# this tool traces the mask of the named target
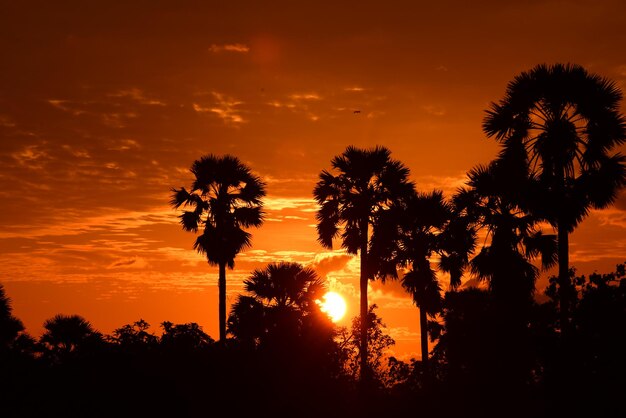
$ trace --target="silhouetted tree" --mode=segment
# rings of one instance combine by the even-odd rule
[[[183,230],[195,232],[202,228],[202,234],[197,237],[194,247],[198,252],[206,255],[209,264],[219,266],[218,286],[219,290],[219,337],[222,342],[226,337],[226,267],[234,268],[234,260],[237,254],[251,245],[251,235],[244,228],[260,226],[263,222],[262,199],[265,195],[265,184],[259,177],[252,174],[249,168],[235,157],[228,155],[222,157],[207,155],[194,162],[190,170],[195,177],[189,192],[184,188],[174,189],[170,203],[175,208],[190,206],[193,210],[186,210],[179,216]]]
[[[291,336],[297,337],[301,335],[304,322],[306,317],[320,310],[318,302],[323,296],[326,291],[325,283],[312,269],[303,267],[301,264],[288,262],[270,263],[263,269],[256,269],[249,278],[244,281],[244,289],[249,295],[240,295],[237,301],[233,306],[232,313],[229,319],[229,331],[238,339],[244,341],[253,341],[259,343],[274,339],[282,340]]]
[[[164,331],[160,339],[160,344],[167,348],[171,348],[179,352],[191,351],[204,349],[214,343],[213,339],[203,331],[201,326],[196,323],[174,324],[168,321],[164,321],[161,325]]]
[[[370,266],[377,260],[369,260],[368,255],[370,243],[370,229],[376,230],[380,215],[398,200],[411,194],[414,186],[408,180],[409,170],[400,162],[391,158],[391,152],[386,148],[378,146],[371,149],[361,149],[350,146],[341,154],[333,158],[331,164],[337,175],[323,169],[313,194],[320,207],[316,215],[318,222],[317,229],[319,242],[326,248],[332,248],[334,238],[341,238],[341,246],[351,254],[360,254],[360,316],[364,318],[368,316],[368,298],[367,291],[369,279],[374,278],[375,269]],[[360,343],[361,363],[360,370],[362,383],[367,380],[368,351],[367,344],[367,321],[361,323]]]
[[[291,362],[301,362],[305,357],[309,363],[332,373],[332,368],[337,366],[335,360],[337,347],[334,343],[335,328],[327,315],[322,312],[319,303],[326,291],[325,283],[313,270],[291,262],[270,263],[265,268],[256,270],[244,282],[245,295],[240,295],[233,307],[229,322],[229,331],[240,341],[250,344],[270,356],[278,362],[283,363],[287,360]]]
[[[367,366],[372,373],[372,382],[369,384],[382,384],[384,379],[385,369],[385,356],[388,349],[396,343],[392,337],[385,333],[386,326],[381,319],[376,313],[377,305],[374,304],[369,307],[366,326],[367,332],[368,349]],[[344,366],[349,375],[356,379],[361,376],[360,369],[362,366],[361,360],[363,351],[363,347],[361,343],[361,331],[363,328],[360,315],[353,318],[350,328],[342,328],[339,333],[338,338],[338,342],[342,351],[344,359]]]
[[[586,394],[575,402],[564,405],[570,413],[574,412],[600,416],[623,416],[626,412],[626,405],[619,400],[626,389],[626,357],[615,354],[626,352],[626,264],[618,264],[614,272],[601,274],[596,272],[589,275],[577,275],[574,268],[570,269],[571,333],[571,341],[572,357],[577,360],[567,365],[569,371],[563,376],[554,339],[543,338],[540,349],[545,356],[543,367],[547,387],[552,391],[561,392],[553,401],[554,414],[563,410],[560,401],[573,391]],[[551,301],[543,305],[548,309],[558,301],[558,277],[550,277],[550,283],[545,292]],[[549,336],[547,331],[555,328],[558,323],[558,318],[547,315],[542,320],[552,320],[542,324],[542,333]]]
[[[508,84],[505,96],[499,103],[493,103],[483,122],[483,128],[488,137],[493,137],[507,149],[522,149],[535,185],[530,196],[536,199],[526,203],[533,213],[547,220],[557,229],[559,270],[561,326],[567,332],[569,267],[568,254],[568,236],[588,213],[589,209],[606,207],[614,201],[618,189],[626,183],[625,157],[618,153],[612,155],[612,148],[626,141],[626,125],[623,117],[619,112],[619,105],[622,95],[615,83],[597,75],[588,73],[582,66],[556,64],[552,65],[539,65],[517,76]]]
[[[20,320],[12,315],[11,299],[5,294],[4,286],[0,283],[0,350],[4,351],[9,349],[24,330],[24,326]]]
[[[112,341],[123,346],[127,346],[128,348],[147,347],[153,346],[157,344],[159,340],[157,336],[147,331],[151,325],[142,319],[140,319],[132,324],[128,324],[114,330]]]
[[[454,197],[455,207],[478,229],[483,229],[486,233],[483,246],[470,263],[472,273],[480,280],[486,280],[490,289],[501,306],[519,310],[531,303],[539,270],[532,263],[533,258],[540,256],[543,268],[547,269],[556,263],[556,245],[555,236],[543,234],[540,228],[540,219],[524,211],[516,201],[519,200],[514,195],[519,193],[528,182],[518,170],[517,174],[510,166],[514,163],[505,158],[501,157],[486,167],[480,166],[472,169],[468,174],[467,188],[460,189]]]
[[[72,356],[79,354],[92,352],[96,351],[103,342],[103,336],[85,319],[78,315],[67,315],[59,314],[45,321],[43,325],[45,330],[39,341],[43,345],[44,351],[44,355],[55,362],[67,360]]]
[[[264,377],[261,388],[256,389],[265,394],[263,402],[271,401],[274,408],[309,408],[316,411],[323,409],[313,399],[312,393],[329,393],[341,374],[339,349],[334,340],[335,328],[330,319],[321,309],[319,302],[326,291],[325,283],[313,270],[292,262],[269,263],[265,268],[255,270],[244,282],[245,295],[240,295],[231,312],[229,320],[229,332],[235,336],[236,341],[244,342],[250,356],[256,359],[256,367]]]
[[[388,276],[398,278],[396,267],[401,267],[402,271],[400,279],[403,287],[412,297],[420,312],[420,326],[422,361],[421,368],[428,379],[428,316],[435,316],[441,309],[441,287],[437,277],[437,267],[450,273],[452,287],[456,286],[475,246],[475,230],[467,223],[462,227],[463,218],[454,214],[452,205],[445,201],[442,192],[436,190],[430,193],[414,193],[404,198],[382,216],[380,226],[373,234],[371,256],[382,260],[378,265],[380,275],[383,279]],[[441,261],[438,266],[430,262],[435,254]]]

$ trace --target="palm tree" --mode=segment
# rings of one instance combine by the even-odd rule
[[[489,380],[496,382],[507,393],[519,393],[530,376],[532,368],[531,358],[527,354],[532,343],[528,327],[539,268],[532,263],[540,255],[543,269],[547,269],[556,263],[556,236],[542,233],[539,219],[526,212],[515,203],[516,194],[524,194],[525,188],[530,187],[523,159],[513,159],[511,154],[503,153],[487,167],[479,166],[469,171],[468,188],[459,190],[453,200],[458,211],[464,213],[477,229],[482,229],[485,233],[483,246],[470,263],[471,271],[478,280],[487,283],[490,291],[485,296],[489,306],[484,312],[491,311],[492,320],[483,325],[497,331],[497,337],[490,344],[494,350],[491,354],[493,368],[483,370],[485,375],[491,372]]]
[[[11,299],[6,294],[3,285],[0,283],[0,354],[6,349],[8,349],[15,342],[18,337],[24,330],[23,322],[17,318],[13,316],[12,312]]]
[[[195,178],[189,192],[184,188],[172,189],[171,205],[176,209],[181,206],[193,208],[180,214],[180,222],[184,230],[194,232],[203,227],[202,234],[197,237],[193,247],[200,253],[205,254],[210,265],[218,265],[219,269],[218,287],[219,295],[219,341],[224,341],[226,337],[226,267],[234,268],[234,259],[239,252],[251,246],[251,234],[244,230],[249,227],[258,227],[263,223],[262,199],[265,195],[265,183],[257,176],[252,174],[249,168],[233,156],[227,155],[220,157],[211,154],[202,157],[193,163],[190,170]]]
[[[312,384],[324,376],[336,376],[340,369],[339,349],[335,340],[336,328],[329,318],[321,309],[319,301],[326,292],[325,282],[311,269],[294,262],[269,263],[265,268],[253,271],[249,278],[244,281],[245,294],[240,295],[232,310],[229,320],[229,331],[236,339],[253,352],[263,366],[270,366],[273,379],[282,380],[280,387],[286,382],[291,382],[295,379],[303,380],[301,376],[306,376],[305,385]]]
[[[429,377],[428,319],[441,311],[441,288],[437,275],[437,268],[451,275],[451,287],[458,287],[464,269],[468,263],[469,256],[475,248],[475,231],[464,218],[454,213],[453,206],[445,200],[441,191],[435,190],[430,193],[415,192],[392,207],[381,219],[381,227],[373,234],[372,241],[371,255],[381,260],[377,267],[382,278],[388,277],[398,278],[396,267],[401,267],[405,271],[401,278],[402,285],[411,295],[420,312],[420,325],[422,364],[425,376]],[[439,258],[438,268],[430,262],[432,258]]]
[[[344,152],[332,159],[331,164],[337,175],[323,169],[320,178],[314,189],[314,197],[320,207],[316,215],[317,221],[318,241],[325,247],[331,249],[335,238],[341,237],[341,246],[351,254],[360,254],[360,318],[366,318],[368,314],[368,280],[374,277],[374,270],[370,265],[376,261],[368,259],[368,248],[370,244],[369,229],[376,230],[379,216],[397,201],[412,192],[414,186],[408,180],[409,170],[400,162],[389,157],[391,153],[387,148],[379,146],[369,149],[360,149],[349,145]],[[360,381],[365,384],[367,377],[367,321],[361,321],[360,345],[362,349],[360,354],[361,370]]]
[[[486,280],[497,302],[510,308],[517,307],[531,301],[539,271],[532,263],[533,258],[540,256],[543,268],[548,269],[556,263],[556,243],[554,235],[544,234],[539,227],[540,219],[527,213],[514,201],[516,193],[523,192],[525,186],[521,177],[516,175],[514,165],[504,154],[487,166],[477,166],[468,173],[468,188],[460,189],[453,199],[458,211],[464,212],[477,228],[486,230],[485,243],[479,252],[470,262],[472,273],[480,280]]]
[[[626,182],[625,157],[618,153],[612,154],[612,149],[626,140],[626,124],[623,117],[619,112],[619,105],[622,95],[614,82],[594,74],[589,73],[581,66],[569,64],[550,65],[539,65],[517,76],[508,84],[505,96],[499,103],[492,103],[483,122],[483,129],[488,137],[494,137],[504,148],[523,149],[530,173],[536,184],[532,194],[536,199],[526,203],[526,208],[536,215],[548,221],[557,230],[558,240],[559,286],[561,325],[563,332],[567,331],[569,320],[569,258],[568,243],[569,235],[588,213],[591,208],[605,208],[615,200],[617,192]]]
[[[326,291],[325,283],[312,269],[303,267],[300,263],[286,262],[268,264],[265,268],[254,270],[249,278],[244,281],[244,289],[248,295],[240,295],[237,301],[233,306],[233,310],[229,320],[229,332],[233,333],[238,339],[259,342],[274,334],[283,335],[287,333],[299,334],[306,317],[311,315],[320,310],[318,303]]]
[[[45,330],[40,338],[40,342],[54,361],[61,361],[78,352],[92,350],[103,342],[102,334],[95,330],[89,321],[78,315],[68,315],[58,314],[44,322],[43,326]]]

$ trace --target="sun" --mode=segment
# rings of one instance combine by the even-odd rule
[[[322,312],[325,312],[330,318],[333,322],[337,322],[343,318],[347,310],[347,306],[344,298],[339,294],[335,292],[331,291],[326,293],[323,297],[323,301],[318,301],[321,307]]]

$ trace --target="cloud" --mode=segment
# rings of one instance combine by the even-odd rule
[[[61,110],[72,114],[76,116],[87,113],[86,111],[81,109],[77,109],[73,107],[70,103],[70,101],[57,99],[50,99],[46,101],[54,107]]]
[[[365,89],[363,87],[357,86],[352,86],[350,87],[346,87],[345,86],[344,91],[353,92],[363,92]]]
[[[140,268],[144,268],[148,266],[148,263],[143,258],[136,257],[128,257],[122,258],[110,264],[108,268],[112,269],[119,268],[133,268],[137,269]]]
[[[232,44],[222,44],[220,45],[216,44],[212,44],[208,49],[211,53],[229,52],[242,53],[246,53],[250,51],[250,47],[245,44],[241,43],[236,43]]]
[[[15,127],[16,125],[10,117],[6,115],[0,115],[0,126],[10,128]]]
[[[145,96],[143,91],[138,88],[134,87],[132,88],[119,90],[113,93],[106,95],[110,97],[123,98],[129,98],[141,104],[150,105],[154,105],[163,106],[167,105],[163,102],[155,99],[150,99]]]
[[[133,149],[139,149],[140,147],[139,143],[136,140],[132,139],[118,139],[120,140],[115,140],[113,144],[107,148],[109,149],[107,150],[120,151],[127,151]]]
[[[408,340],[413,341],[419,339],[421,334],[419,332],[411,331],[409,327],[402,326],[398,327],[391,327],[387,328],[387,332],[393,339],[397,341],[402,340]]]
[[[51,158],[47,151],[42,148],[45,144],[33,145],[29,145],[25,147],[18,151],[11,154],[12,158],[20,165],[30,169],[42,169],[45,163],[51,159]]]
[[[438,176],[430,175],[420,176],[415,178],[417,190],[424,192],[428,192],[434,189],[442,190],[445,196],[450,197],[455,193],[458,188],[465,186],[467,179],[467,174],[463,172],[455,176]]]
[[[306,101],[317,100],[321,100],[322,98],[318,93],[312,92],[310,93],[301,93],[291,94],[289,97],[293,100],[300,101],[302,100]]]
[[[370,286],[374,292],[378,292],[382,296],[406,298],[408,294],[406,290],[402,286],[401,282],[398,278],[398,280],[387,280],[383,283],[381,280],[371,281]]]
[[[610,209],[594,210],[592,212],[599,220],[601,226],[606,227],[611,227],[626,228],[626,211],[621,210],[613,208],[608,208]]]
[[[443,106],[431,105],[424,105],[426,106],[422,106],[422,110],[424,110],[427,114],[439,117],[443,116],[446,114],[446,110]]]
[[[342,252],[337,253],[326,254],[316,254],[315,259],[308,265],[318,273],[318,275],[323,277],[332,272],[342,270],[346,267],[348,263],[353,257],[352,255],[346,254]]]
[[[276,211],[280,211],[286,209],[299,209],[303,211],[317,211],[317,204],[314,199],[310,198],[302,198],[296,197],[292,198],[288,197],[271,197],[267,196],[264,200],[266,210]]]
[[[214,113],[223,120],[226,125],[238,125],[247,122],[239,113],[237,107],[243,104],[243,102],[217,92],[212,92],[215,102],[214,106],[210,107],[205,107],[196,103],[193,103],[193,109],[199,113],[205,113],[207,112]]]

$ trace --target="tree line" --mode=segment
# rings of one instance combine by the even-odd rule
[[[324,280],[303,265],[278,261],[252,272],[228,316],[226,308],[226,274],[240,252],[251,246],[250,228],[263,225],[266,184],[235,156],[205,155],[191,165],[192,186],[172,190],[171,206],[182,209],[180,220],[183,229],[197,234],[193,247],[218,268],[219,341],[214,341],[196,324],[162,324],[162,336],[151,334],[143,320],[117,329],[112,336],[101,336],[83,318],[58,316],[44,323],[45,332],[37,342],[26,335],[3,296],[3,361],[23,388],[2,390],[16,399],[44,391],[20,375],[25,369],[39,377],[70,380],[85,373],[102,373],[91,377],[95,385],[117,382],[112,370],[125,377],[121,385],[103,391],[122,398],[138,388],[140,394],[165,392],[177,402],[155,409],[139,399],[125,399],[119,404],[131,409],[145,407],[151,414],[208,415],[210,409],[202,409],[202,399],[261,416],[346,416],[405,415],[413,411],[448,416],[548,416],[584,411],[605,416],[622,416],[626,410],[619,396],[626,387],[626,364],[622,355],[626,338],[626,272],[621,263],[613,273],[578,276],[569,262],[569,236],[592,209],[609,207],[626,181],[625,157],[613,149],[626,141],[626,123],[618,108],[622,95],[615,83],[572,64],[539,65],[513,78],[503,98],[490,106],[483,121],[483,132],[501,145],[493,162],[469,170],[466,185],[447,198],[440,190],[418,191],[407,167],[382,146],[365,149],[351,146],[331,160],[331,169],[322,171],[312,193],[319,207],[316,214],[318,242],[328,249],[337,245],[360,258],[360,310],[351,327],[339,330],[315,303],[325,291]],[[393,342],[367,298],[369,280],[399,280],[419,309],[422,359],[405,362],[382,355]],[[535,283],[541,271],[558,265],[558,273],[543,294],[547,302],[538,303]],[[465,275],[485,284],[484,289],[460,286]],[[429,354],[428,338],[437,343]],[[87,389],[78,386],[78,393],[87,396]],[[93,407],[89,400],[78,409]]]

